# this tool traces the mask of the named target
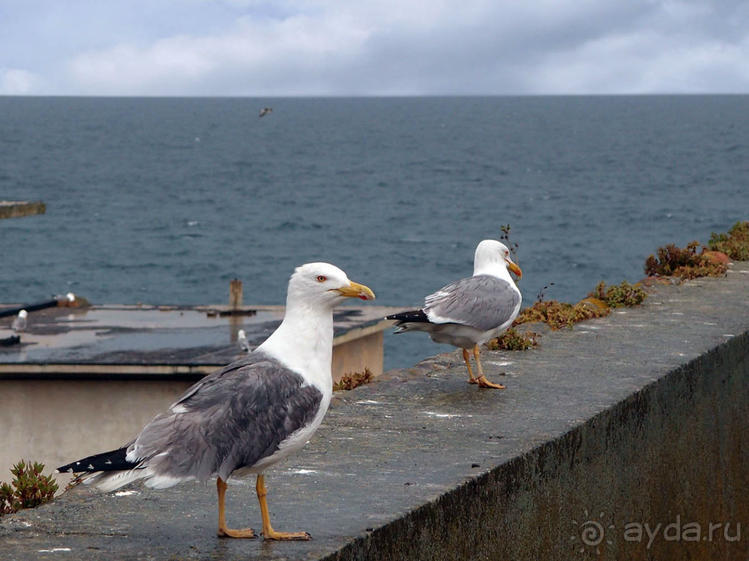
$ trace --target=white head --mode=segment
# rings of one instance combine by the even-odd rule
[[[306,372],[306,376],[329,394],[332,390],[331,368],[333,339],[333,308],[347,298],[356,297],[365,300],[373,300],[375,295],[368,287],[351,281],[342,270],[329,263],[307,263],[296,269],[289,281],[284,320],[272,335],[256,349],[275,357],[288,367],[299,372]]]
[[[317,262],[298,266],[289,281],[287,297],[287,307],[295,305],[302,305],[306,307],[323,307],[331,309],[347,298],[355,297],[364,300],[373,300],[376,296],[368,287],[349,280],[344,271],[329,263]]]
[[[509,249],[502,243],[495,240],[488,239],[480,242],[476,248],[474,260],[474,275],[489,272],[493,269],[500,267],[508,269],[517,275],[518,279],[522,278],[522,271],[512,260]]]
[[[66,295],[66,297],[67,301],[71,303],[74,302],[76,298],[75,297],[74,293],[70,292],[69,291]]]
[[[19,318],[26,319],[28,315],[28,314],[27,310],[23,309],[19,311],[18,316]]]

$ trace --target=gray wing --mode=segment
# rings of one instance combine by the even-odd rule
[[[445,287],[426,297],[424,311],[432,323],[455,323],[469,326],[484,331],[497,327],[512,319],[521,301],[519,293],[506,281],[490,275],[478,275],[462,279]]]
[[[199,381],[173,404],[168,413],[161,414],[146,426],[128,450],[128,454],[133,453],[157,475],[178,478],[193,477],[202,481],[216,474],[225,479],[235,469],[252,466],[259,460],[273,454],[287,437],[313,419],[323,398],[321,392],[312,385],[305,385],[302,376],[286,368],[277,361],[260,353],[256,352]]]

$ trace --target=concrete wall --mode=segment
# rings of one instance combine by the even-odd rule
[[[349,340],[339,345],[335,346],[332,359],[332,369],[334,381],[338,381],[344,375],[349,375],[353,373],[360,373],[367,369],[375,376],[382,374],[383,370],[383,354],[384,336],[382,330],[359,338]]]
[[[9,468],[20,459],[40,461],[51,471],[58,466],[81,457],[120,446],[137,435],[137,431],[174,400],[191,382],[185,381],[54,380],[33,380],[0,380],[0,426],[2,433],[0,440],[0,480],[10,480]]]
[[[744,334],[675,370],[561,437],[542,445],[457,488],[362,539],[357,540],[325,559],[338,561],[371,559],[388,560],[463,559],[499,560],[584,559],[619,560],[745,560],[749,554],[749,336]]]

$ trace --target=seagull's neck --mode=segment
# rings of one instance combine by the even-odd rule
[[[504,262],[488,261],[490,262],[478,263],[474,263],[474,269],[473,276],[482,275],[489,275],[506,279],[511,279],[509,272]]]
[[[275,358],[291,369],[304,375],[308,382],[318,387],[324,394],[332,392],[332,377],[331,373],[333,332],[333,314],[329,306],[287,301],[287,305],[284,318],[281,324],[276,330],[258,349]]]

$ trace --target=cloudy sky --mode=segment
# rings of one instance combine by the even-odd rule
[[[190,95],[207,96],[515,94],[704,93],[749,93],[749,2],[742,0],[340,0],[0,0],[0,94],[81,95]]]

